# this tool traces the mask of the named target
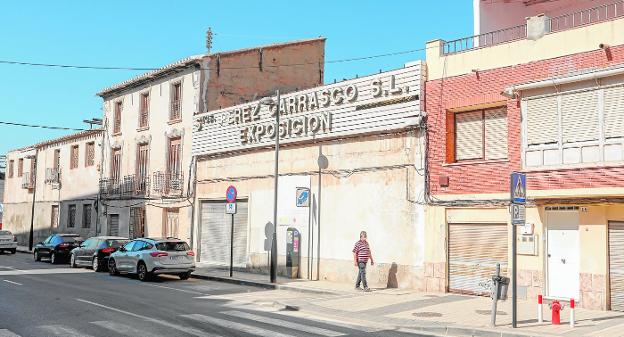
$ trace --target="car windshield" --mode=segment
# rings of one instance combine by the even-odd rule
[[[4,230],[0,230],[0,235],[11,235],[13,234],[9,231]]]
[[[109,247],[118,248],[124,245],[130,241],[128,240],[106,240],[106,247]]]
[[[163,242],[157,243],[156,248],[161,251],[185,251],[190,250],[190,249],[189,245],[185,242],[173,241],[175,242]]]

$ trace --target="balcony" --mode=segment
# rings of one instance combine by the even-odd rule
[[[118,178],[103,178],[99,180],[99,193],[104,197],[120,196],[121,190],[120,182]]]
[[[45,177],[45,184],[59,184],[60,182],[60,176],[61,172],[60,168],[46,168]]]
[[[28,172],[24,172],[22,176],[22,188],[25,189],[33,189],[35,185],[35,176],[34,172],[32,173]]]
[[[100,194],[105,197],[143,197],[149,195],[149,177],[142,177],[134,175],[127,175],[120,179],[116,178],[106,178],[100,179]]]
[[[154,193],[163,197],[180,197],[183,195],[184,179],[183,174],[179,173],[170,173],[158,171],[153,173],[152,181],[153,183],[153,188],[152,190]]]

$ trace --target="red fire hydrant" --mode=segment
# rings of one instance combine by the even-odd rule
[[[551,321],[553,325],[559,325],[560,323],[560,312],[563,308],[559,301],[556,300],[552,302],[550,306],[551,306],[552,314]]]

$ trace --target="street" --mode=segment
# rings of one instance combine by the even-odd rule
[[[21,336],[232,336],[426,336],[403,331],[381,331],[359,326],[291,317],[288,312],[260,306],[247,305],[210,297],[220,295],[264,291],[257,288],[195,279],[182,281],[175,277],[164,276],[146,284],[128,276],[113,277],[105,273],[95,273],[89,269],[71,269],[67,264],[53,265],[45,262],[34,262],[31,255],[19,253],[14,255],[0,254],[0,337]]]

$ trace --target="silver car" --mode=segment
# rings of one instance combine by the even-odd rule
[[[170,274],[177,275],[183,280],[187,280],[195,269],[194,253],[186,242],[175,238],[140,238],[129,242],[110,255],[108,263],[109,271],[110,275],[117,275],[121,273],[128,274],[136,274],[141,281],[149,281],[154,275],[165,274]]]
[[[12,254],[15,254],[17,249],[17,242],[16,238],[10,231],[4,230],[0,230],[0,252],[4,251],[8,251]]]

